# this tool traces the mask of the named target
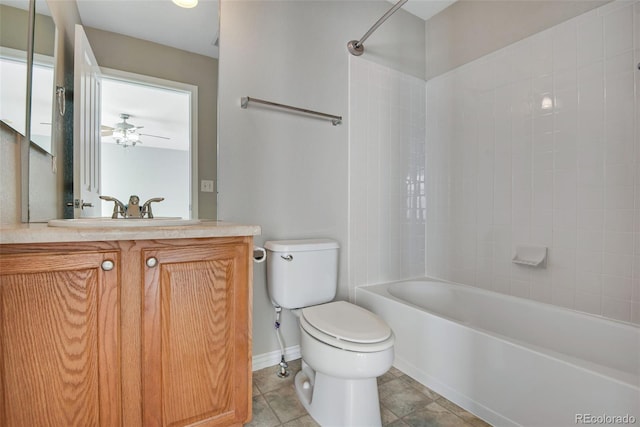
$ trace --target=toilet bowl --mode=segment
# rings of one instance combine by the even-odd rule
[[[309,414],[323,427],[381,426],[381,421],[377,385],[377,377],[385,373],[392,366],[394,355],[394,334],[386,323],[376,315],[361,307],[344,301],[329,302],[335,297],[337,286],[337,243],[328,239],[268,241],[264,246],[267,251],[267,282],[269,294],[274,305],[294,311],[299,320],[301,339],[302,368],[295,378],[295,386],[298,397]]]
[[[303,309],[300,317],[302,369],[295,377],[295,386],[299,399],[311,416],[322,426],[380,426],[381,422],[376,378],[388,371],[393,362],[394,353],[393,348],[394,336],[390,329],[380,318],[358,306],[343,301],[339,301]],[[348,318],[350,323],[343,323]]]

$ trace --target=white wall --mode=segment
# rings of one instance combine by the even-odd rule
[[[640,324],[640,74],[636,65],[640,60],[640,2],[618,1],[601,7],[483,57],[427,82],[427,275]],[[549,246],[548,268],[539,270],[511,264],[514,246],[523,244]],[[554,102],[549,109],[542,108],[545,96]]]
[[[425,178],[425,126],[426,98],[425,81],[391,69],[360,57],[350,57],[349,81],[349,120],[349,283],[352,298],[356,286],[424,276],[425,271],[426,209]]]
[[[261,225],[264,233],[255,239],[258,245],[269,239],[324,237],[336,239],[341,245],[339,280],[339,298],[346,299],[348,295],[347,257],[348,249],[348,184],[349,172],[348,61],[347,42],[362,35],[390,7],[386,1],[297,2],[283,1],[223,1],[221,16],[219,116],[219,219]],[[424,21],[399,10],[366,42],[367,58],[421,78],[424,73]],[[261,354],[279,349],[273,330],[273,309],[266,294],[265,265],[256,263],[254,273],[253,354]],[[333,127],[330,122],[252,105],[246,111],[240,108],[241,96],[249,96],[344,116],[343,125]],[[285,346],[299,344],[296,320],[286,312],[282,320]]]

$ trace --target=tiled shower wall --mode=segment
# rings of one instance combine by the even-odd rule
[[[349,232],[349,273],[350,293],[353,298],[353,286],[407,278],[424,276],[426,203],[425,198],[425,128],[426,94],[425,81],[360,58],[351,57],[349,65]]]
[[[640,324],[640,101],[640,2],[616,1],[560,24],[429,81],[427,85],[426,156],[427,213],[426,266],[427,275]],[[538,245],[550,248],[547,268],[532,268],[511,263],[515,245]]]

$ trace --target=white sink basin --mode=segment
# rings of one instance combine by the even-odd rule
[[[132,227],[150,227],[173,226],[185,226],[199,224],[200,219],[185,219],[177,217],[158,217],[151,219],[146,218],[142,219],[125,219],[121,218],[117,219],[99,217],[99,218],[58,219],[51,220],[47,223],[49,227],[84,228],[109,228]]]

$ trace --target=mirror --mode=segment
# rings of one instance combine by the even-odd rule
[[[32,142],[48,153],[54,154],[52,139],[53,121],[55,98],[55,62],[56,28],[46,1],[42,0],[36,0],[36,12],[34,28],[34,43],[33,72],[31,92],[31,118],[30,137]]]
[[[28,10],[29,0],[7,1],[1,0],[0,5],[0,73],[4,82],[0,88],[0,119],[21,134],[26,136],[27,80],[27,45],[29,22]],[[33,72],[31,94],[31,141],[46,152],[52,153],[52,121],[54,93],[54,75],[56,32],[55,25],[45,0],[35,1],[36,12],[34,27],[34,39]]]
[[[191,176],[176,177],[175,181],[184,178],[187,184],[181,191],[191,195],[192,218],[216,218],[216,198],[215,187],[208,191],[200,191],[200,180],[215,181],[217,159],[217,50],[218,1],[201,0],[194,9],[182,9],[169,0],[118,2],[110,0],[77,0],[78,11],[89,43],[104,76],[130,74],[197,87],[197,95],[193,118],[197,126],[192,132],[192,141],[197,141],[191,152]],[[121,114],[129,115],[129,122],[136,126],[142,126],[140,133],[142,144],[127,148],[116,147],[118,155],[138,155],[171,136],[169,132],[152,128],[153,119],[171,124],[176,119],[170,115],[161,117],[147,117],[132,102],[125,102],[102,115],[101,128],[112,136],[118,125],[122,123]],[[129,166],[130,186],[124,185],[120,194],[106,194],[126,202],[130,194],[138,194],[141,198],[164,197],[168,187],[154,182],[140,190],[144,178],[135,176],[134,171],[162,171],[170,177],[175,171],[161,166],[149,155],[135,160],[135,167]],[[114,141],[107,139],[102,145],[105,154],[114,151]],[[167,207],[171,202],[166,199],[153,209],[162,215],[163,204]],[[122,161],[103,163],[103,167],[122,166]],[[103,195],[103,189],[114,188],[102,183],[97,191]],[[76,208],[73,216],[86,216]],[[110,174],[100,171],[102,179]],[[127,171],[119,171],[114,173],[127,175]]]

